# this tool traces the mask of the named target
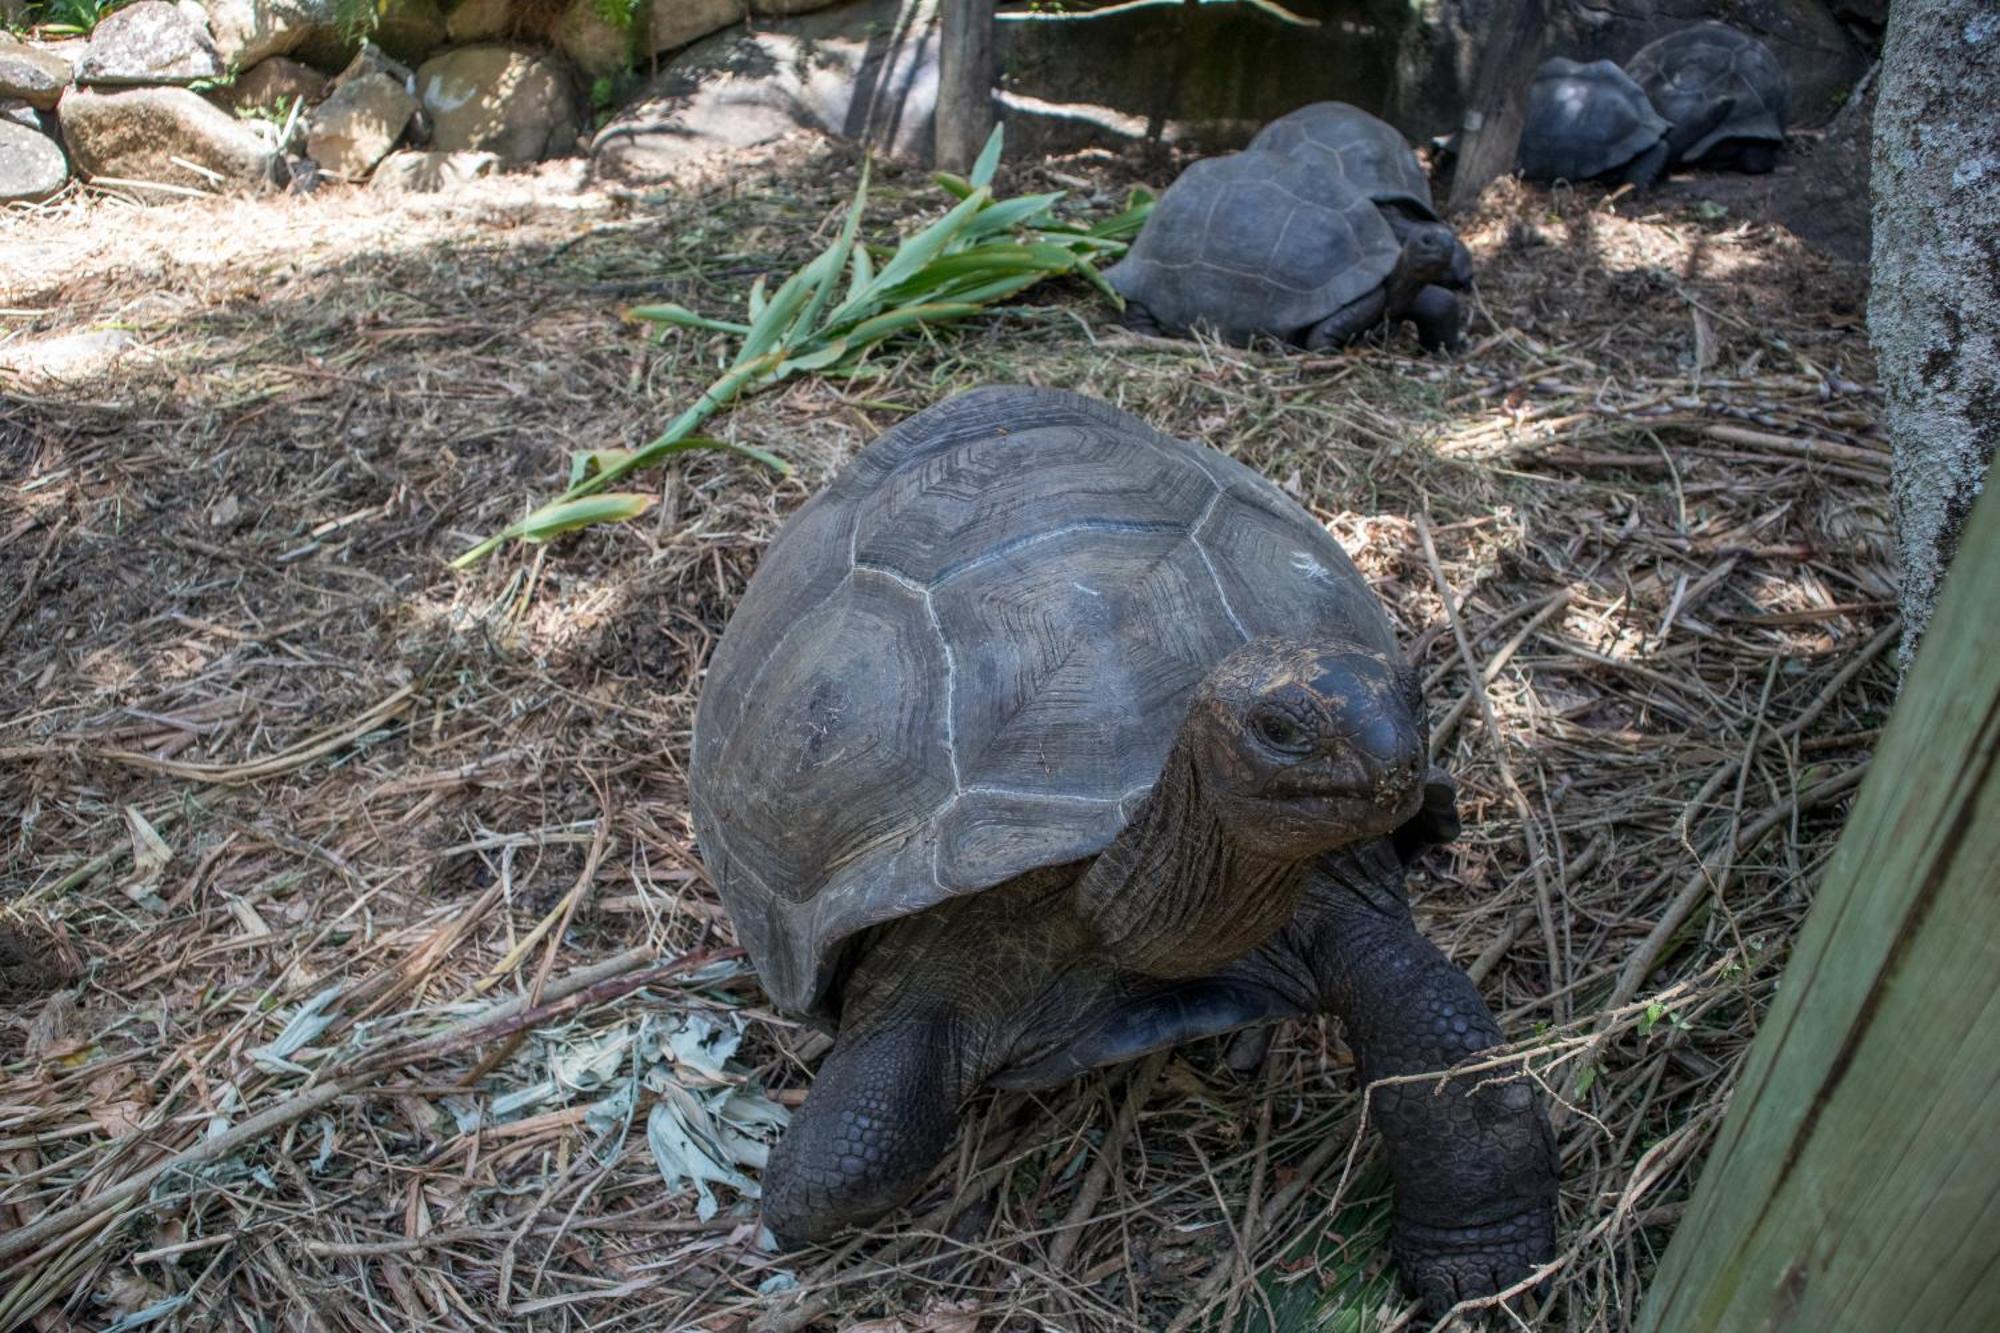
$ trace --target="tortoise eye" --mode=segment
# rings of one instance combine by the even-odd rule
[[[1252,729],[1259,740],[1273,750],[1287,754],[1309,753],[1314,747],[1314,736],[1286,711],[1275,708],[1266,708],[1258,711],[1251,719]]]

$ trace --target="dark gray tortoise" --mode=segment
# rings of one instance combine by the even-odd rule
[[[1540,182],[1596,180],[1645,188],[1653,186],[1676,156],[1701,138],[1733,112],[1733,103],[1725,102],[1708,108],[1699,120],[1676,124],[1661,116],[1636,81],[1615,63],[1605,60],[1583,63],[1555,57],[1540,65],[1531,88],[1519,151],[1522,174]]]
[[[1645,45],[1627,63],[1626,68],[1662,117],[1673,123],[1707,124],[1717,106],[1728,105],[1721,120],[1677,154],[1675,161],[1754,173],[1770,173],[1783,142],[1790,100],[1789,78],[1771,51],[1759,40],[1719,22],[1707,22],[1677,31]]]
[[[1244,151],[1317,154],[1327,162],[1328,169],[1372,198],[1401,242],[1417,226],[1443,223],[1433,201],[1429,179],[1410,144],[1395,127],[1349,103],[1329,101],[1310,104],[1269,123],[1251,140]],[[1449,277],[1438,285],[1462,291],[1472,283],[1471,253],[1454,236],[1454,261]]]
[[[1376,599],[1336,542],[1279,489],[1216,451],[1163,436],[1107,404],[1059,391],[997,387],[961,395],[888,431],[790,521],[769,549],[714,654],[696,712],[691,777],[694,820],[703,858],[774,1003],[837,1031],[837,1041],[763,1176],[764,1220],[784,1243],[812,1242],[879,1217],[916,1191],[950,1147],[962,1106],[983,1084],[1034,1089],[1177,1043],[1289,1015],[1340,1014],[1366,1080],[1447,1068],[1502,1040],[1472,983],[1416,932],[1402,886],[1410,858],[1457,832],[1452,785],[1428,763],[1419,688]],[[1377,1089],[1372,1114],[1390,1144],[1399,1270],[1434,1309],[1511,1284],[1552,1251],[1556,1161],[1544,1106],[1530,1082],[1486,1074]]]
[[[1163,194],[1128,253],[1105,274],[1126,302],[1126,322],[1144,330],[1180,335],[1202,327],[1237,345],[1264,335],[1315,350],[1343,344],[1384,321],[1412,320],[1425,350],[1452,347],[1457,337],[1458,301],[1443,284],[1450,281],[1459,248],[1451,229],[1435,222],[1413,222],[1400,238],[1367,190],[1349,181],[1320,155],[1244,152],[1193,162]]]

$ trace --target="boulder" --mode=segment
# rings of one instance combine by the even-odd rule
[[[285,56],[273,56],[259,62],[235,81],[225,92],[225,105],[236,110],[265,109],[287,106],[299,99],[311,105],[325,96],[329,87],[329,77],[302,63]]]
[[[10,119],[0,119],[0,202],[37,201],[47,198],[61,188],[69,176],[68,162],[60,146],[36,128],[27,128]]]
[[[282,159],[270,135],[258,132],[254,122],[240,121],[188,89],[169,86],[106,90],[72,88],[57,108],[64,139],[77,168],[89,175],[158,182],[212,189],[217,181],[240,188],[266,188],[278,182]],[[196,164],[214,177],[177,164],[175,157]]]
[[[387,74],[407,88],[413,87],[415,80],[414,72],[407,66],[391,57],[379,47],[368,41],[363,41],[342,70],[331,79],[330,88],[337,89],[349,81],[377,74]]]
[[[448,152],[416,150],[402,150],[389,154],[376,168],[370,182],[370,190],[385,193],[433,193],[457,184],[493,174],[501,166],[499,156],[490,152]]]
[[[1819,142],[1801,145],[1788,169],[1775,176],[1770,216],[1798,236],[1851,263],[1867,265],[1872,255],[1871,174],[1872,125],[1879,76],[1865,79],[1831,120]]]
[[[842,2],[842,0],[749,0],[749,9],[752,14],[761,17],[788,17],[817,11]]]
[[[378,4],[378,18],[368,38],[395,58],[415,65],[445,42],[448,35],[446,19],[436,0],[388,0],[387,4]]]
[[[42,121],[42,113],[24,100],[8,97],[0,97],[0,120],[16,124],[38,132],[44,132],[45,128]]]
[[[747,12],[745,0],[652,0],[646,47],[653,54],[674,51],[742,20]]]
[[[631,66],[637,53],[643,16],[639,16],[621,25],[606,18],[597,0],[574,0],[549,34],[554,43],[588,77],[614,74]]]
[[[459,47],[425,62],[417,72],[418,95],[432,123],[432,147],[442,151],[491,151],[513,164],[568,152],[574,146],[579,129],[576,94],[566,68],[555,58],[504,45]]]
[[[0,97],[18,98],[39,109],[53,109],[72,80],[73,70],[70,61],[55,53],[0,35]]]
[[[418,109],[417,100],[407,92],[401,81],[386,73],[372,73],[346,81],[311,114],[307,130],[307,154],[323,172],[351,180],[361,180],[391,151]]]
[[[461,44],[487,41],[507,35],[513,24],[513,0],[460,0],[450,10],[446,17],[448,40]]]
[[[324,41],[337,34],[338,0],[203,0],[216,51],[225,66],[243,70],[273,55],[295,54],[312,39]]]
[[[91,31],[89,43],[74,76],[79,83],[113,85],[150,84],[184,84],[219,76],[224,68],[208,30],[185,10],[165,0],[140,0],[105,16]]]
[[[895,156],[921,162],[930,155],[937,82],[936,26],[920,17],[899,41],[893,38],[901,0],[874,1],[713,35],[675,56],[642,95],[595,135],[591,151],[599,169],[613,176],[643,178],[667,175],[686,162],[768,141],[801,126],[869,143]]]

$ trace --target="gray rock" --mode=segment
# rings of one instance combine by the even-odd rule
[[[388,4],[378,4],[378,18],[369,38],[396,59],[415,65],[446,41],[448,33],[446,18],[436,0],[389,0]]]
[[[417,101],[395,77],[385,73],[375,73],[347,81],[310,115],[307,133],[307,154],[323,172],[351,180],[361,180],[390,152],[417,110]]]
[[[446,17],[448,39],[452,42],[462,44],[486,41],[504,36],[509,32],[513,21],[513,0],[461,0],[450,9]]]
[[[36,129],[27,128],[11,120],[0,120],[0,202],[35,201],[47,198],[61,188],[69,176],[68,162],[60,146]]]
[[[937,82],[937,39],[934,25],[918,21],[902,42],[892,40],[900,0],[875,1],[716,34],[674,57],[640,98],[597,133],[591,151],[599,169],[613,176],[641,179],[669,174],[683,163],[768,141],[801,126],[866,142],[904,159],[922,161],[930,155]]]
[[[269,188],[280,179],[282,159],[271,133],[259,131],[256,122],[240,121],[187,89],[165,86],[105,90],[74,88],[64,96],[57,110],[65,141],[77,168],[85,174],[213,189],[218,183],[237,188]],[[192,170],[175,161],[176,157],[204,170]]]
[[[326,96],[330,83],[327,76],[289,57],[273,56],[259,62],[236,80],[226,92],[226,105],[234,109],[264,109],[288,106],[301,99],[310,105]]]
[[[529,162],[571,150],[579,127],[576,93],[565,67],[554,58],[511,47],[494,45],[458,48],[426,61],[417,72],[418,95],[431,122],[433,148],[443,151],[491,151],[509,163]]]
[[[22,99],[0,96],[0,120],[40,132],[47,132],[42,120],[42,113]]]
[[[434,193],[469,180],[486,177],[497,171],[501,164],[499,157],[492,152],[454,152],[403,150],[389,154],[377,167],[370,181],[370,189],[382,193]]]
[[[56,105],[74,75],[71,63],[60,55],[0,35],[0,96],[20,99],[39,109],[51,109]]]
[[[574,0],[551,31],[553,41],[587,77],[614,74],[629,67],[638,53],[638,36],[643,26],[642,17],[621,25],[606,19],[596,0]]]
[[[394,59],[372,42],[362,41],[352,58],[331,81],[330,87],[336,89],[349,81],[377,74],[389,75],[408,88],[414,85],[414,74],[410,67]]]
[[[310,40],[329,38],[337,29],[337,0],[203,0],[216,51],[226,66],[244,70],[270,56],[295,53]]]
[[[88,47],[75,73],[79,83],[111,85],[154,84],[184,84],[221,75],[224,67],[208,31],[180,7],[165,0],[142,0],[106,15],[92,30]]]
[[[746,0],[651,0],[646,48],[653,54],[674,51],[742,20],[746,13]]]

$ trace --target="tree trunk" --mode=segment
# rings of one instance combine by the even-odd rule
[[[993,129],[992,95],[996,79],[994,28],[994,0],[944,0],[941,15],[938,97],[935,126],[935,162],[941,169],[962,172],[970,168]]]
[[[1981,500],[1966,526],[1961,570],[1946,581],[1932,631],[1919,654],[1742,1072],[1712,1153],[1641,1308],[1639,1333],[1820,1333],[1836,1329],[1980,1333],[2000,1327],[2000,1020],[2000,671],[2000,619],[1992,614],[1988,574],[2000,565],[2000,493]]]
[[[1456,212],[1474,205],[1485,184],[1514,168],[1533,72],[1539,63],[1546,25],[1546,0],[1520,0],[1516,3],[1493,5],[1494,19],[1484,41],[1466,111],[1446,210]]]
[[[2000,15],[1989,0],[1897,0],[1889,15],[1874,124],[1872,286],[1868,320],[1886,396],[1893,451],[1893,504],[1902,560],[1903,664],[1907,671],[2000,436],[2000,171]]]

